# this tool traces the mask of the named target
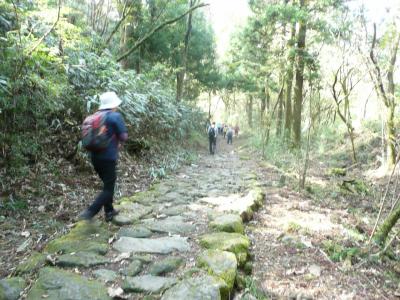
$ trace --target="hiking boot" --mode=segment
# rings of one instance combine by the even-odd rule
[[[83,220],[88,221],[92,220],[93,216],[93,215],[90,211],[86,209],[86,210],[83,211],[78,217],[78,221],[82,221]]]
[[[119,211],[114,209],[112,211],[105,213],[105,221],[108,222],[112,221],[114,216],[115,216],[119,214]]]

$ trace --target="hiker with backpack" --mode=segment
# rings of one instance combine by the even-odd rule
[[[113,198],[115,185],[117,177],[116,174],[116,167],[120,145],[127,140],[128,136],[127,129],[121,115],[117,110],[122,101],[120,99],[115,92],[107,92],[100,95],[100,103],[99,110],[94,114],[87,117],[84,121],[82,127],[82,146],[90,152],[91,161],[95,171],[99,176],[103,183],[103,189],[91,205],[80,214],[78,218],[81,220],[91,220],[104,206],[105,218],[107,222],[112,221],[113,217],[117,215],[118,211],[113,208]]]
[[[217,130],[215,126],[215,122],[213,122],[209,128],[208,131],[209,147],[209,151],[211,155],[214,155],[216,146],[217,134]]]
[[[233,138],[233,132],[234,132],[232,128],[230,126],[229,129],[227,131],[227,144],[232,144]]]
[[[235,136],[238,137],[239,133],[239,129],[240,129],[238,125],[236,124],[234,128]]]

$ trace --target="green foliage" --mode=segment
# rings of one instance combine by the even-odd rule
[[[361,253],[359,248],[351,247],[348,248],[341,245],[330,240],[328,240],[323,242],[323,245],[324,249],[328,255],[332,260],[333,261],[338,262],[346,260],[348,260],[352,261],[352,260],[357,258]]]
[[[106,48],[100,56],[98,49],[102,46],[103,38],[92,29],[86,19],[86,13],[80,5],[62,7],[61,17],[56,27],[30,55],[28,54],[40,38],[52,25],[57,15],[57,3],[30,5],[21,0],[15,11],[12,4],[0,3],[0,87],[0,166],[5,167],[8,176],[25,176],[29,168],[41,158],[44,151],[49,155],[69,157],[75,153],[80,136],[79,127],[84,117],[96,109],[98,101],[97,95],[107,90],[114,90],[123,100],[121,111],[126,120],[130,136],[127,146],[128,151],[138,153],[145,150],[162,148],[161,143],[183,142],[204,123],[204,116],[195,106],[175,102],[175,94],[170,66],[154,61],[146,64],[146,73],[138,74],[132,70],[125,70],[116,62],[113,54]],[[206,22],[199,15],[194,21],[202,26],[193,33],[195,43],[207,44],[208,50],[213,51],[212,31],[203,31]],[[190,58],[198,61],[209,54],[201,53],[198,49]],[[157,178],[163,175],[168,167],[153,171]],[[190,65],[190,72],[195,73],[198,68],[194,65]]]
[[[254,297],[258,300],[267,300],[268,298],[266,294],[257,286],[257,284],[254,279],[250,276],[246,276],[244,282],[245,280],[245,293],[243,297],[243,299],[247,299],[246,293]]]

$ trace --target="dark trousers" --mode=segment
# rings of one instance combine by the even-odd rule
[[[209,138],[209,148],[210,154],[214,154],[215,153],[216,143],[216,139],[213,139]]]
[[[227,142],[228,144],[232,144],[233,136],[229,134],[227,136]]]
[[[95,216],[101,209],[104,205],[104,212],[107,213],[113,211],[113,199],[114,191],[116,180],[116,161],[111,161],[92,158],[92,164],[96,172],[99,176],[103,183],[103,189],[101,193],[97,196],[93,203],[89,206],[88,210]]]

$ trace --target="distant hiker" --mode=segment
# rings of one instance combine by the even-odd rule
[[[221,130],[222,126],[221,123],[217,123],[216,128],[217,126],[217,132],[215,133],[220,134],[221,134]]]
[[[229,129],[227,131],[227,144],[232,144],[233,138],[233,131],[231,127],[229,127]]]
[[[239,129],[240,129],[238,125],[235,125],[234,129],[235,133],[235,135],[237,138],[239,133]]]
[[[114,92],[107,92],[100,95],[100,106],[98,111],[94,114],[86,118],[82,127],[82,143],[85,148],[90,151],[91,161],[93,166],[103,183],[103,190],[89,207],[80,214],[78,218],[82,220],[91,220],[104,206],[105,220],[109,223],[119,212],[113,208],[113,198],[115,185],[117,177],[116,174],[116,168],[120,143],[126,141],[128,137],[127,130],[123,119],[121,115],[117,110],[122,101]]]
[[[210,119],[207,119],[205,128],[206,130],[207,133],[209,131],[207,130],[211,127],[211,123]]]
[[[214,155],[216,146],[217,132],[215,127],[215,123],[214,121],[210,127],[209,127],[208,131],[209,147],[209,151],[211,155]]]
[[[223,128],[223,138],[225,139],[228,129],[228,127],[225,123],[225,126]]]

